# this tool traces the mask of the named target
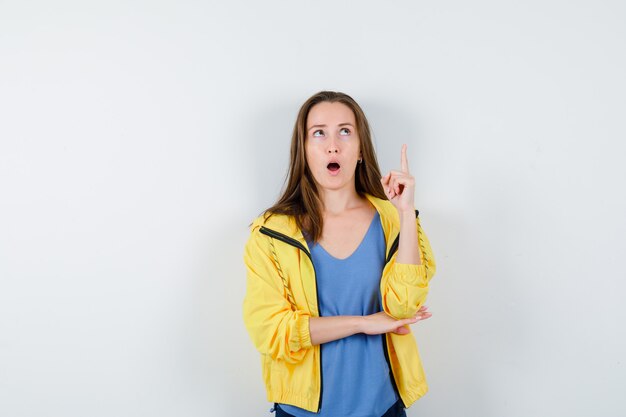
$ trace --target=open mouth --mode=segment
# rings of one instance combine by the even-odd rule
[[[340,165],[339,164],[335,162],[332,162],[327,165],[327,169],[332,173],[336,172],[340,169]]]

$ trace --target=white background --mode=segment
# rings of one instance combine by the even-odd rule
[[[322,88],[347,92],[357,100],[370,118],[382,171],[398,167],[401,143],[409,143],[409,163],[417,182],[416,204],[439,265],[428,301],[433,317],[415,327],[431,391],[407,411],[409,416],[449,417],[626,416],[623,392],[626,381],[625,291],[626,173],[626,5],[619,1],[214,1],[0,1],[0,415],[8,417],[269,416],[258,356],[242,324],[241,307],[246,278],[241,254],[251,220],[278,197],[286,171],[290,135],[299,105]]]

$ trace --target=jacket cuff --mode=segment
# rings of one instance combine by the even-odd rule
[[[412,264],[395,263],[394,267],[395,269],[395,275],[400,281],[404,282],[413,286],[422,287],[427,287],[428,283],[426,270],[426,266],[423,264],[420,265]]]
[[[300,317],[297,323],[297,330],[298,330],[300,349],[308,349],[312,347],[309,324],[310,317],[308,314]]]

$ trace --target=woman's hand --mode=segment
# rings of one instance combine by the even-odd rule
[[[363,317],[360,332],[371,335],[381,334],[393,332],[394,333],[403,335],[409,333],[410,331],[406,326],[431,317],[432,315],[428,310],[428,306],[422,306],[418,311],[414,317],[405,319],[397,320],[390,316],[385,312],[381,312],[366,316]]]
[[[414,198],[415,182],[413,177],[409,172],[408,162],[406,153],[407,149],[407,145],[403,144],[401,151],[401,171],[391,171],[380,179],[387,197],[400,213],[411,211],[414,214]]]

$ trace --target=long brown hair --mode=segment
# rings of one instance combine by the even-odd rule
[[[354,112],[357,132],[360,139],[360,148],[362,156],[362,162],[357,165],[355,176],[355,189],[361,195],[367,193],[382,199],[387,199],[380,181],[381,175],[371,138],[369,124],[361,107],[348,95],[340,92],[328,91],[321,91],[309,98],[300,108],[292,134],[289,171],[286,180],[287,184],[282,195],[274,205],[265,211],[268,217],[274,214],[285,214],[294,216],[298,227],[305,232],[314,241],[318,241],[321,236],[323,228],[322,202],[313,176],[307,163],[305,151],[306,127],[308,115],[312,107],[321,102],[339,102],[348,106]]]

